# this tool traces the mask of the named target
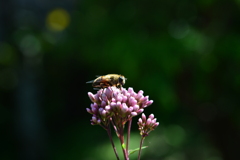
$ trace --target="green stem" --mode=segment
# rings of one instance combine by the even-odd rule
[[[126,147],[124,141],[124,131],[123,133],[124,129],[122,126],[119,130],[119,137],[121,144],[122,149],[124,157],[125,160],[129,160],[128,154],[128,150],[127,152]]]
[[[140,143],[139,152],[138,156],[138,160],[140,160],[141,153],[142,147],[145,137],[142,137]]]
[[[116,156],[117,160],[120,160],[115,146],[112,138],[110,124],[107,130],[108,135],[112,145],[114,152]]]
[[[129,149],[130,138],[131,126],[132,122],[132,118],[128,121],[128,126],[127,137],[127,141],[126,144],[127,142],[126,147],[127,153]]]

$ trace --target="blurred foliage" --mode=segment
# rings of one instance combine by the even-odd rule
[[[240,18],[240,0],[225,1],[221,0],[199,0],[195,1],[183,0],[158,1],[154,0],[146,1],[111,1],[107,0],[101,1],[86,0],[78,1],[69,0],[51,1],[10,0],[1,2],[0,9],[0,95],[1,152],[0,159],[6,160],[15,159],[69,159],[73,160],[81,159],[85,160],[98,159],[114,159],[114,154],[105,131],[98,126],[91,126],[89,121],[91,117],[85,110],[91,104],[86,92],[95,92],[90,85],[84,82],[94,79],[96,75],[102,75],[110,73],[124,74],[128,78],[125,87],[133,87],[135,91],[142,90],[154,101],[153,105],[145,110],[146,114],[154,113],[160,123],[160,127],[149,135],[144,144],[150,146],[142,152],[143,159],[161,160],[239,160],[238,144],[240,140],[239,96],[240,82],[240,47],[239,43],[240,33]],[[133,149],[138,147],[137,137],[138,133],[137,126],[133,123]]]

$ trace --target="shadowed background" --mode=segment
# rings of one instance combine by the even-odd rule
[[[133,87],[136,92],[143,89],[144,95],[148,95],[155,102],[145,110],[146,115],[153,113],[160,123],[159,127],[146,138],[145,143],[149,147],[142,152],[142,159],[151,160],[239,160],[240,124],[239,94],[240,84],[240,47],[239,43],[240,33],[240,1],[236,0],[229,1],[219,0],[199,0],[195,1],[185,0],[179,1],[175,0],[163,1],[152,0],[146,1],[131,1],[123,0],[119,1],[67,0],[52,1],[42,0],[1,0],[0,7],[0,121],[1,127],[0,134],[0,160],[13,160],[17,159],[32,160],[44,159],[59,160],[98,160],[115,159],[107,134],[101,127],[90,125],[91,115],[86,112],[86,107],[90,107],[90,101],[86,92],[95,92],[87,81],[94,79],[96,75],[102,75],[112,73],[123,74],[128,79],[124,87]],[[131,149],[138,147],[140,137],[136,124],[137,116],[133,122]],[[120,146],[115,134],[116,146]],[[130,158],[136,159],[137,154],[133,154]]]

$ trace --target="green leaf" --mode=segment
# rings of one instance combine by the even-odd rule
[[[140,149],[140,148],[137,148],[133,150],[129,150],[129,155],[132,154]],[[144,149],[148,147],[149,146],[143,146],[141,149]]]
[[[122,145],[122,148],[126,149],[126,146],[124,142]]]

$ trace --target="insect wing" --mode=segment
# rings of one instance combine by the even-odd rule
[[[92,80],[87,82],[85,83],[92,83],[96,80]]]

